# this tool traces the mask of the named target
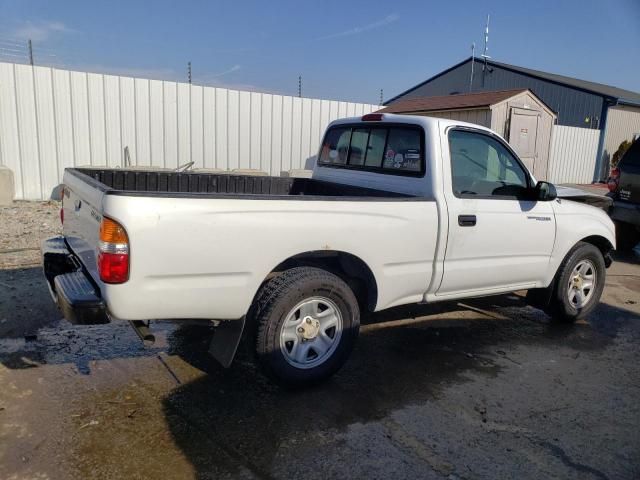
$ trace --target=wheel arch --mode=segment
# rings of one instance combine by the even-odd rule
[[[374,311],[378,300],[378,284],[373,272],[366,262],[356,255],[341,250],[317,250],[304,252],[291,256],[272,268],[262,281],[256,292],[256,296],[264,284],[280,272],[296,267],[316,267],[330,272],[341,278],[353,291],[361,306],[368,311]]]
[[[580,239],[574,246],[581,242],[591,244],[598,248],[601,252],[605,261],[605,265],[608,269],[612,261],[610,255],[611,251],[614,250],[614,246],[610,240],[603,236],[599,235],[593,235]]]

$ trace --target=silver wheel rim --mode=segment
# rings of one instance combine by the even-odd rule
[[[325,297],[310,297],[298,303],[287,315],[281,329],[280,336],[280,348],[284,357],[289,364],[300,369],[309,369],[320,365],[330,358],[339,344],[343,327],[343,320],[339,309],[333,301]]]
[[[574,268],[569,279],[568,292],[568,300],[573,307],[578,309],[584,307],[591,299],[595,290],[597,278],[594,264],[589,260],[581,260]]]

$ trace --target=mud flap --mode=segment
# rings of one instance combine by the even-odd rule
[[[526,298],[527,303],[533,307],[546,311],[550,304],[552,295],[555,288],[556,279],[554,279],[549,286],[545,288],[531,289],[527,291]]]
[[[213,336],[208,351],[224,368],[228,368],[231,364],[234,358],[241,339],[245,324],[245,318],[244,315],[241,319],[222,322],[219,326],[215,328]]]

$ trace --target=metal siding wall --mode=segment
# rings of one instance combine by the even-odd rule
[[[552,132],[549,166],[549,181],[556,183],[572,183],[585,184],[594,181],[596,166],[596,158],[600,134],[599,130],[562,126],[555,125]]]
[[[40,164],[40,170],[42,178],[56,178],[58,175],[58,161],[55,111],[53,97],[51,71],[47,68],[35,67],[33,71],[34,75],[35,86],[36,116],[38,125]],[[43,191],[42,193],[45,197],[49,192]]]
[[[640,108],[625,106],[609,107],[605,136],[603,155],[608,165],[608,163],[623,141],[626,140],[631,141],[635,135],[640,135]]]
[[[151,164],[155,167],[165,167],[165,159],[164,150],[165,146],[164,137],[165,124],[164,119],[164,110],[163,101],[164,89],[163,82],[155,80],[151,80],[149,84],[149,105],[150,127],[150,148]]]
[[[101,164],[106,166],[106,142],[105,119],[104,83],[102,75],[94,74],[87,74],[88,116],[88,121],[92,135],[90,141],[91,157],[96,165]]]
[[[491,127],[491,113],[489,109],[461,110],[437,111],[416,114],[420,116],[443,118],[462,121],[479,125],[489,128]]]
[[[257,168],[278,176],[282,170],[310,167],[319,147],[320,137],[329,122],[340,117],[360,115],[377,110],[378,105],[360,104],[247,92],[173,82],[69,71],[0,62],[0,162],[14,171],[16,199],[48,199],[61,180],[65,167],[89,165],[118,167],[123,165],[123,148],[128,145],[133,164],[173,168],[191,161],[198,167],[229,169],[238,168]]]
[[[601,96],[578,90],[551,82],[501,68],[492,66],[492,73],[488,73],[485,78],[485,83],[482,87],[482,65],[479,61],[475,64],[473,92],[523,88],[529,88],[545,103],[558,114],[558,124],[585,128],[589,128],[590,124],[585,123],[585,117],[600,117],[603,105]],[[454,92],[461,93],[469,93],[470,63],[466,63],[437,78],[397,99],[430,96],[449,95]]]

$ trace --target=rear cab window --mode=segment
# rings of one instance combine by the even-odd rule
[[[423,176],[425,171],[424,152],[424,133],[419,126],[395,124],[384,125],[378,124],[374,126],[358,124],[351,126],[338,126],[330,128],[325,135],[320,151],[318,165],[323,166],[370,171],[391,174],[417,176]]]

